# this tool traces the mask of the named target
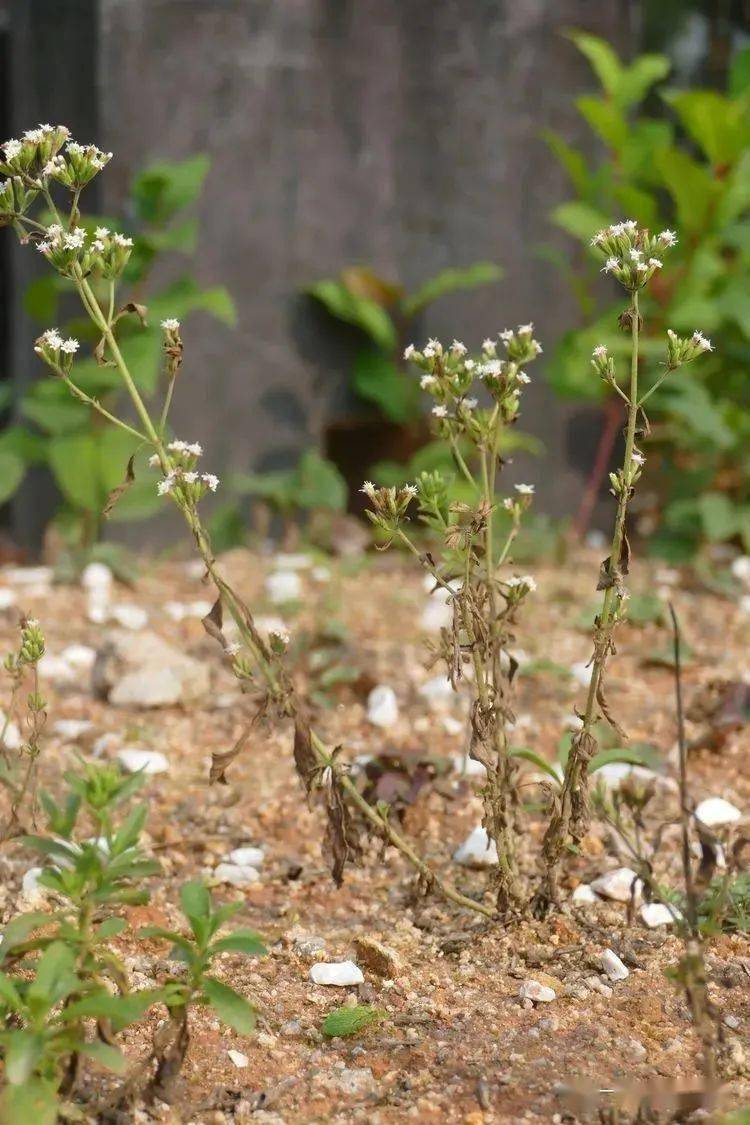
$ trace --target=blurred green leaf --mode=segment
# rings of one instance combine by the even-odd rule
[[[200,194],[210,167],[210,158],[203,154],[198,154],[180,162],[158,162],[151,165],[135,177],[132,186],[132,195],[139,220],[154,225],[163,225],[179,212],[196,201]]]
[[[418,410],[419,390],[417,381],[398,367],[392,359],[380,351],[372,349],[358,353],[354,360],[353,373],[353,387],[363,399],[375,403],[387,418],[395,422],[403,423],[414,417]]]
[[[308,287],[308,293],[323,304],[333,316],[359,328],[372,338],[375,343],[387,353],[392,353],[396,346],[396,330],[391,318],[384,308],[374,300],[353,294],[343,282],[332,280],[321,280]]]
[[[465,267],[445,269],[426,282],[415,292],[403,300],[402,309],[403,314],[410,318],[440,298],[455,292],[466,291],[499,281],[503,275],[502,269],[494,263],[487,261],[477,261]]]
[[[212,977],[204,977],[202,981],[203,991],[210,1005],[221,1020],[240,1034],[250,1034],[254,1029],[256,1021],[256,1012],[252,1005],[242,996],[229,986]]]

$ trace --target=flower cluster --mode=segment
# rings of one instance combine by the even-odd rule
[[[38,193],[36,189],[26,187],[23,180],[20,176],[15,176],[0,182],[0,226],[8,225],[26,213]]]
[[[42,177],[52,178],[72,191],[80,191],[112,160],[112,152],[106,153],[93,144],[82,145],[74,141],[68,141],[64,150],[51,157],[42,167]]]
[[[35,666],[43,658],[45,651],[45,638],[38,621],[32,618],[24,618],[21,623],[21,642],[17,660],[19,664]]]
[[[377,488],[371,481],[366,481],[361,490],[371,502],[373,510],[367,509],[366,513],[371,522],[391,536],[396,533],[400,524],[406,517],[408,507],[418,495],[418,488],[412,484],[405,484],[401,488],[391,487]]]
[[[94,272],[100,273],[104,278],[111,280],[121,275],[131,255],[133,240],[119,233],[111,233],[107,227],[97,227],[89,244],[86,229],[81,227],[65,230],[60,224],[52,224],[47,228],[45,238],[37,243],[37,248],[47,259],[52,266],[65,276],[73,277],[78,268],[85,275]]]
[[[0,172],[6,175],[22,177],[37,181],[46,174],[44,170],[57,156],[69,137],[69,130],[64,126],[55,126],[44,124],[23,134],[21,139],[11,139],[0,145],[4,157],[0,162]]]
[[[87,271],[98,271],[106,280],[113,280],[120,277],[126,266],[132,253],[133,243],[132,239],[116,232],[112,232],[106,227],[97,227],[87,255],[85,266]]]
[[[411,345],[404,351],[404,358],[413,362],[424,372],[419,384],[435,401],[432,411],[440,435],[451,440],[463,434],[478,443],[485,442],[494,426],[497,409],[504,422],[511,423],[518,417],[520,389],[531,380],[523,368],[542,352],[541,344],[533,338],[533,324],[520,325],[516,331],[508,330],[501,332],[496,340],[485,339],[479,357],[472,357],[463,343],[455,339],[447,349],[437,339],[430,339],[421,352]],[[486,387],[495,405],[489,409],[478,409],[479,401],[470,392],[475,389],[477,379]],[[499,355],[502,346],[504,354]]]
[[[200,443],[191,443],[180,440],[175,440],[166,445],[172,466],[157,486],[158,495],[174,494],[192,504],[197,503],[208,491],[215,492],[219,485],[219,478],[211,473],[198,473],[195,468],[197,460],[204,453]],[[154,453],[148,463],[153,467],[159,467],[161,463],[159,455]]]
[[[645,455],[634,446],[629,461],[620,469],[609,473],[612,494],[617,497],[624,493],[628,496],[641,476],[646,460]]]
[[[72,337],[64,339],[56,328],[46,330],[36,341],[34,350],[55,373],[67,376],[70,372],[74,357],[80,346],[79,341]]]
[[[645,286],[655,273],[663,267],[662,253],[677,243],[675,233],[667,229],[654,237],[645,229],[639,228],[635,220],[625,220],[598,232],[591,242],[606,258],[602,271],[611,274],[627,289],[632,292]]]
[[[691,337],[683,338],[679,336],[672,330],[667,329],[667,365],[670,369],[674,369],[685,363],[689,362],[708,351],[714,351],[710,340],[703,336],[701,332],[696,330]]]
[[[536,591],[537,587],[536,579],[529,575],[514,575],[504,581],[503,586],[505,598],[511,604],[516,604],[523,600],[530,593]]]

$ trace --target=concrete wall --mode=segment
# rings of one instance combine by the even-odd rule
[[[204,441],[212,467],[272,464],[306,443],[346,402],[345,357],[335,344],[339,337],[296,295],[303,284],[356,261],[412,285],[444,266],[490,258],[504,265],[508,278],[496,287],[445,300],[430,312],[423,329],[474,343],[508,324],[534,319],[542,339],[551,346],[572,309],[556,273],[532,255],[536,246],[556,237],[545,216],[567,188],[539,136],[541,128],[580,131],[571,100],[589,74],[560,31],[572,25],[627,42],[626,2],[613,0],[386,0],[100,0],[101,145],[116,152],[102,184],[107,208],[121,204],[132,172],[156,156],[180,157],[204,150],[214,161],[211,182],[201,206],[201,238],[196,270],[203,283],[227,283],[239,306],[240,327],[233,333],[197,315],[187,326],[188,360],[175,417],[181,434]],[[516,465],[518,474],[539,481],[542,503],[557,513],[569,511],[578,490],[578,469],[569,465],[566,412],[537,377],[528,394],[522,425],[542,437],[549,451],[545,463]]]

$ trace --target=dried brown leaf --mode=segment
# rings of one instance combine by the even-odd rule
[[[127,464],[125,477],[122,483],[110,491],[106,502],[102,512],[103,517],[108,518],[121,497],[130,487],[135,482],[134,463],[134,454],[129,459]]]

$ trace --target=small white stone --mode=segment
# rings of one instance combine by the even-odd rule
[[[433,633],[439,633],[442,629],[451,627],[453,619],[453,606],[439,600],[434,596],[423,609],[420,619],[420,626],[423,631]]]
[[[258,882],[260,877],[256,868],[250,865],[224,862],[217,865],[212,874],[217,881],[236,887],[245,887]]]
[[[750,585],[750,556],[745,555],[737,557],[733,560],[730,568],[733,576],[743,583]]]
[[[348,960],[343,962],[331,963],[319,962],[313,965],[310,970],[310,976],[313,982],[320,985],[346,987],[358,985],[364,983],[364,977],[361,970],[353,961]]]
[[[54,576],[52,567],[42,566],[35,567],[22,567],[6,569],[3,573],[6,580],[12,584],[21,586],[42,588],[51,586]]]
[[[0,611],[4,611],[13,607],[16,603],[16,595],[14,591],[8,587],[0,587]]]
[[[595,893],[605,898],[621,902],[630,902],[633,887],[636,901],[640,898],[642,892],[643,884],[634,871],[627,867],[622,867],[603,874],[592,881],[591,888]]]
[[[94,729],[94,724],[89,720],[67,719],[59,719],[53,725],[52,732],[65,741],[74,741]]]
[[[319,583],[325,583],[330,581],[331,577],[331,572],[329,568],[325,566],[315,566],[311,571],[311,575],[314,580]]]
[[[453,756],[454,771],[465,777],[475,777],[484,779],[486,776],[486,768],[482,763],[472,758],[467,754],[458,754]]]
[[[235,1066],[236,1067],[242,1069],[246,1068],[249,1064],[249,1060],[248,1056],[241,1052],[230,1048],[227,1052],[228,1056]]]
[[[93,562],[88,564],[82,573],[81,578],[81,585],[88,590],[109,590],[113,582],[113,575],[111,570],[107,565],[97,562]]]
[[[21,894],[24,901],[29,907],[38,907],[45,904],[47,892],[45,888],[39,886],[38,882],[39,878],[43,871],[42,867],[32,867],[23,875],[21,885]]]
[[[0,733],[5,730],[4,737],[1,744],[8,750],[14,751],[19,749],[23,744],[23,739],[20,731],[16,723],[11,720],[6,724],[6,714],[0,709]]]
[[[593,665],[587,662],[581,661],[575,663],[570,666],[570,672],[577,683],[584,687],[589,687],[593,669]]]
[[[682,914],[675,906],[670,907],[662,903],[653,902],[651,903],[645,903],[641,906],[640,915],[645,925],[650,928],[655,928],[664,925],[671,925],[682,919]]]
[[[264,850],[262,847],[246,846],[242,846],[230,852],[229,857],[229,862],[241,866],[249,866],[257,868],[261,866],[264,860]]]
[[[367,703],[367,717],[370,723],[381,728],[386,728],[392,726],[398,721],[399,713],[397,698],[392,688],[387,685],[378,685],[369,692]]]
[[[700,802],[695,810],[695,816],[705,827],[717,827],[733,823],[741,819],[742,813],[740,809],[721,797],[710,797]]]
[[[453,861],[465,866],[494,866],[499,861],[495,842],[490,840],[484,827],[478,825],[453,854]]]
[[[210,602],[205,600],[200,600],[189,603],[183,603],[175,601],[169,601],[164,604],[164,611],[171,619],[177,622],[191,618],[203,618],[210,612],[212,607]]]
[[[281,553],[275,556],[275,568],[280,571],[296,571],[309,569],[312,565],[312,559],[308,555],[301,553]]]
[[[540,983],[530,978],[522,983],[519,990],[519,995],[522,1000],[527,1000],[539,1003],[550,1003],[556,999],[556,994],[553,989]]]
[[[96,657],[96,653],[95,649],[89,646],[80,644],[72,644],[64,648],[60,655],[61,659],[67,663],[73,670],[83,672],[89,672],[93,666]]]
[[[265,581],[265,591],[268,598],[274,605],[298,600],[302,594],[302,583],[299,575],[296,571],[288,570],[277,570],[268,575]]]
[[[572,896],[572,901],[578,904],[589,905],[598,902],[597,897],[590,885],[584,884],[579,884],[574,890]]]
[[[135,631],[143,629],[148,625],[149,617],[148,612],[143,608],[137,605],[130,603],[121,603],[113,606],[110,611],[110,617],[119,625],[124,628]]]
[[[117,760],[126,772],[133,773],[142,770],[145,774],[152,775],[169,771],[169,761],[163,753],[134,747],[126,747],[117,752]]]
[[[626,979],[630,974],[629,970],[613,950],[606,949],[601,955],[601,961],[603,969],[609,979],[613,981],[618,981]]]

